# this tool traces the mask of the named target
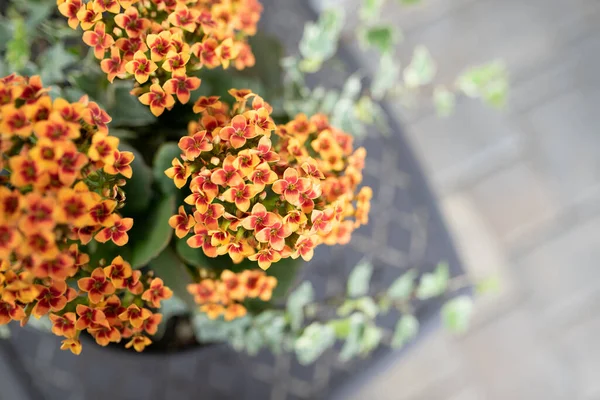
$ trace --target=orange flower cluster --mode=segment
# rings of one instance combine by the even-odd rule
[[[249,298],[258,298],[264,301],[270,300],[274,288],[277,284],[276,278],[271,276],[266,276],[265,272],[260,270],[246,270],[237,274],[229,270],[224,270],[220,276],[220,280],[212,279],[204,279],[198,283],[188,285],[187,289],[189,293],[193,295],[196,303],[201,305],[200,311],[206,313],[209,318],[215,319],[223,315],[225,320],[228,321],[244,316],[247,312],[246,308],[240,303]]]
[[[25,324],[31,315],[37,318],[49,314],[55,334],[66,337],[62,347],[78,354],[81,350],[78,334],[85,329],[102,345],[132,336],[132,345],[139,349],[149,342],[130,315],[120,310],[121,302],[117,294],[128,294],[132,301],[137,294],[157,308],[159,298],[168,298],[170,291],[154,280],[145,292],[140,271],[134,271],[119,257],[106,269],[91,267],[89,255],[81,251],[79,246],[87,244],[93,239],[101,243],[111,241],[120,246],[126,244],[133,221],[129,218],[123,218],[116,212],[122,205],[124,177],[131,177],[133,154],[117,150],[119,140],[109,135],[106,124],[112,119],[96,104],[84,98],[74,104],[60,98],[52,101],[38,76],[24,78],[13,74],[0,80],[0,168],[4,169],[0,177],[0,324],[6,324],[12,320]],[[143,329],[150,334],[161,317],[142,309]],[[131,324],[122,322],[126,315]],[[74,288],[76,282],[80,291]]]
[[[317,115],[309,118],[301,114],[285,125],[276,127],[270,115],[273,108],[260,97],[247,90],[233,90],[229,91],[236,100],[231,109],[217,97],[201,97],[194,106],[194,111],[201,114],[201,120],[190,123],[188,135],[180,139],[181,159],[175,158],[166,173],[179,189],[188,183],[192,193],[184,201],[192,208],[190,215],[182,205],[169,222],[178,237],[184,238],[193,227],[193,235],[186,240],[191,248],[201,248],[208,257],[228,254],[236,264],[248,258],[256,262],[265,270],[273,263],[288,257],[310,260],[317,245],[323,242],[330,245],[347,243],[353,230],[362,224],[367,223],[371,193],[370,188],[363,188],[357,193],[361,180],[366,152],[363,147],[353,151],[352,137],[330,126],[325,116]]]
[[[228,67],[232,62],[237,70],[254,65],[255,59],[246,40],[247,36],[254,34],[263,6],[256,0],[93,0],[86,2],[82,0],[57,0],[58,9],[68,20],[69,26],[75,30],[79,25],[84,30],[83,41],[94,49],[95,57],[101,60],[101,67],[111,82],[117,77],[123,79],[133,76],[137,82],[137,86],[133,91],[142,103],[150,106],[152,112],[157,116],[174,105],[174,95],[182,103],[188,103],[191,92],[200,86],[200,79],[188,75],[202,68]]]

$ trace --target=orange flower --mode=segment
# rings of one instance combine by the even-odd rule
[[[246,296],[247,290],[239,276],[233,272],[229,270],[224,270],[221,274],[222,290],[225,295],[229,298],[236,300],[243,300]]]
[[[199,18],[200,14],[197,9],[189,8],[183,3],[178,3],[174,11],[168,16],[168,20],[170,24],[176,27],[179,27],[189,32],[194,32],[197,26],[196,22]]]
[[[80,175],[81,170],[88,162],[88,158],[83,154],[78,152],[78,151],[74,144],[70,143],[70,145],[64,147],[61,157],[58,161],[58,175],[60,182],[67,186],[71,186]]]
[[[106,227],[96,234],[95,239],[99,242],[104,243],[111,239],[117,246],[123,246],[127,243],[129,238],[127,233],[131,228],[133,224],[133,218],[120,218],[113,223],[115,224],[111,227]]]
[[[119,289],[125,289],[125,280],[131,277],[133,272],[131,267],[129,263],[123,260],[122,256],[116,256],[112,261],[110,265],[104,268],[104,273],[111,281],[114,286]]]
[[[67,299],[64,295],[67,290],[67,284],[63,281],[54,281],[51,286],[48,287],[41,285],[36,286],[39,292],[37,298],[37,302],[32,310],[32,313],[37,319],[51,311],[57,312],[63,310],[67,303]]]
[[[272,171],[267,163],[264,162],[258,165],[257,165],[253,172],[250,174],[249,179],[258,187],[264,188],[266,185],[274,183],[278,177],[276,173]]]
[[[162,61],[172,49],[171,38],[171,33],[168,31],[163,31],[158,34],[149,34],[146,39],[146,42],[151,53],[151,60],[154,62]]]
[[[207,152],[212,150],[213,146],[206,134],[206,131],[200,131],[191,136],[185,136],[180,139],[178,146],[183,152],[187,160],[192,161],[198,157],[202,152]]]
[[[94,203],[90,197],[86,194],[77,193],[75,190],[68,188],[61,188],[58,193],[58,201],[55,213],[56,222],[67,223],[77,227],[83,227],[92,223],[92,220],[89,214],[90,209]]]
[[[93,31],[88,31],[84,32],[83,37],[83,41],[89,46],[94,48],[94,53],[95,57],[99,59],[103,59],[106,49],[110,48],[114,43],[113,37],[105,33],[105,26],[103,22],[98,22],[95,26]],[[99,0],[95,0],[95,3]]]
[[[182,104],[186,104],[190,98],[190,92],[199,88],[201,83],[200,79],[196,77],[188,77],[184,74],[176,73],[174,70],[172,78],[165,82],[164,87],[165,91],[170,94],[176,94],[177,98]]]
[[[138,352],[142,352],[145,348],[146,347],[152,343],[152,342],[148,337],[140,335],[135,335],[125,346],[126,348],[130,348],[133,346],[134,350]]]
[[[154,73],[157,69],[157,65],[152,60],[148,60],[143,52],[138,50],[134,55],[132,60],[128,62],[125,66],[126,71],[131,74],[135,76],[136,81],[142,84],[148,81],[150,74]]]
[[[71,29],[77,29],[79,24],[79,20],[76,14],[82,9],[83,5],[82,0],[67,0],[63,3],[58,5],[58,9],[61,14],[68,18],[68,24]]]
[[[87,292],[89,298],[92,303],[96,304],[104,300],[104,296],[112,295],[115,291],[115,287],[114,286],[107,277],[103,269],[99,267],[92,272],[91,277],[82,278],[78,280],[78,288],[84,292]]]
[[[79,125],[75,126],[67,123],[60,115],[61,114],[52,113],[48,120],[39,121],[34,124],[34,130],[38,137],[45,137],[53,141],[65,141],[71,139],[75,139],[80,138]]]
[[[256,133],[253,125],[247,124],[246,118],[242,115],[237,115],[231,119],[231,125],[224,128],[218,133],[222,140],[230,141],[229,142],[233,148],[237,149],[245,145],[247,140],[256,137],[257,133]]]
[[[62,253],[54,255],[54,258],[50,257],[39,262],[33,268],[34,275],[38,278],[44,278],[49,277],[55,280],[64,280],[75,275],[78,269],[74,262],[73,258],[67,254]]]
[[[186,183],[191,173],[188,168],[186,164],[182,164],[179,159],[176,158],[172,160],[172,167],[166,170],[165,173],[170,179],[173,179],[175,184],[177,188],[182,188]]]
[[[198,113],[202,112],[208,109],[221,109],[222,104],[219,100],[219,96],[211,96],[209,97],[201,96],[195,103],[193,107],[193,112]]]
[[[285,225],[280,221],[276,221],[272,226],[267,226],[261,230],[256,233],[256,238],[259,242],[264,243],[269,243],[273,249],[280,251],[284,249],[285,243],[285,238],[289,237],[293,233],[289,226]]]
[[[294,253],[292,254],[292,258],[297,259],[300,255],[305,261],[309,261],[312,259],[314,252],[314,248],[317,246],[318,242],[317,238],[313,235],[309,236],[305,235],[301,235],[296,242],[295,247]]]
[[[73,354],[78,355],[82,352],[82,347],[81,343],[78,339],[72,338],[67,338],[61,342],[61,346],[60,349],[63,350],[70,350]]]
[[[26,317],[25,313],[22,307],[15,303],[11,304],[11,303],[0,300],[0,325],[4,325],[12,320],[19,321]]]
[[[121,321],[128,321],[132,327],[136,328],[140,328],[143,324],[145,320],[149,318],[152,314],[148,309],[142,308],[141,309],[136,305],[132,303],[125,311],[118,316]]]
[[[221,64],[220,60],[216,52],[218,46],[218,42],[212,38],[208,38],[202,42],[197,42],[191,47],[191,51],[200,59],[202,66],[205,66],[210,69],[217,67]]]
[[[211,178],[211,182],[218,185],[225,187],[226,186],[238,186],[243,184],[243,179],[240,174],[237,168],[233,165],[235,158],[232,156],[227,156],[223,162],[223,166],[221,169],[217,169],[212,172]]]
[[[139,98],[140,102],[145,105],[149,105],[152,113],[156,116],[160,116],[164,111],[165,107],[170,110],[175,103],[172,93],[168,90],[165,92],[161,86],[157,84],[152,84],[150,88],[150,92],[142,94]]]
[[[143,285],[141,281],[140,283],[141,271],[137,270],[136,270],[132,272],[132,276],[128,278],[125,279],[124,283],[127,289],[132,293],[136,295],[142,294],[143,290]]]
[[[272,188],[275,193],[283,195],[288,202],[294,205],[299,205],[300,194],[307,191],[311,186],[310,181],[306,178],[300,178],[296,169],[292,168],[287,168],[284,173],[283,178],[274,182]]]
[[[176,52],[171,50],[165,57],[165,61],[162,66],[165,71],[169,72],[173,75],[185,75],[186,71],[186,65],[190,58],[190,54],[187,52]]]
[[[256,254],[247,257],[252,261],[257,261],[260,268],[266,271],[270,267],[272,263],[275,263],[281,260],[281,254],[277,251],[272,248],[267,248],[259,250]]]
[[[231,187],[224,192],[222,196],[225,201],[236,204],[237,208],[241,211],[245,212],[250,208],[251,202],[250,200],[261,190],[253,185],[248,185],[243,183],[236,186]]]
[[[180,206],[178,210],[178,214],[174,215],[169,218],[169,224],[175,231],[177,238],[183,238],[188,234],[190,229],[194,226],[196,222],[192,216],[187,214],[183,206]]]
[[[264,276],[259,283],[259,299],[263,301],[268,301],[271,299],[273,290],[277,284],[277,279],[272,276]]]
[[[202,226],[197,224],[194,228],[194,235],[187,239],[186,243],[192,248],[198,248],[202,247],[204,254],[209,257],[215,257],[218,255],[216,246],[212,245],[210,236],[207,229]]]
[[[187,291],[194,297],[194,301],[198,304],[203,305],[201,304],[213,303],[217,302],[219,298],[216,285],[214,280],[205,279],[195,284],[189,284],[187,287]]]
[[[107,11],[111,13],[115,14],[119,13],[120,9],[120,6],[117,0],[94,0],[93,3],[93,8],[95,12],[101,13]]]
[[[108,129],[107,125],[112,119],[106,112],[99,107],[97,103],[93,102],[89,102],[86,109],[84,110],[82,115],[85,122],[97,128],[99,132],[108,133]]]
[[[121,300],[117,295],[113,294],[114,295],[109,296],[106,300],[101,303],[101,308],[98,304],[98,308],[102,310],[105,315],[106,319],[111,326],[118,326],[122,324],[118,316],[123,313],[126,309],[121,304]]]
[[[114,156],[114,151],[118,149],[119,139],[115,137],[111,136],[106,136],[102,134],[95,134],[92,138],[91,146],[88,151],[88,156],[91,160],[96,161],[102,161],[106,163],[107,161],[111,161],[111,157]]]
[[[219,204],[210,204],[205,212],[200,212],[198,211],[194,212],[194,218],[197,223],[201,224],[206,227],[210,231],[219,229],[219,218],[223,216],[225,209],[223,205]]]
[[[24,196],[24,202],[23,206],[25,210],[25,215],[20,218],[19,227],[23,233],[36,232],[42,230],[49,231],[53,229],[56,223],[54,218],[55,206],[55,201],[51,198],[42,197],[39,193],[31,192]]]
[[[104,313],[99,309],[91,308],[82,304],[78,304],[76,307],[76,312],[79,317],[76,322],[75,327],[76,330],[82,330],[92,326],[102,326],[109,327],[108,321],[107,321]]]
[[[134,159],[133,153],[128,151],[121,151],[115,150],[111,155],[107,156],[105,162],[104,167],[104,171],[109,174],[114,175],[120,174],[127,178],[131,178],[133,173],[131,165]]]
[[[116,47],[111,47],[111,57],[101,61],[101,67],[102,71],[106,73],[108,78],[109,82],[113,82],[115,77],[124,78],[126,72],[125,68],[125,64],[121,57],[119,49]]]
[[[12,172],[10,178],[12,185],[18,188],[33,185],[35,186],[42,185],[48,180],[48,176],[42,172],[38,162],[28,159],[24,156],[14,156],[9,159],[9,165]]]
[[[86,31],[92,28],[96,23],[102,19],[102,14],[93,10],[93,2],[89,2],[77,12],[77,17],[80,23],[83,30]]]
[[[76,318],[75,313],[71,312],[67,312],[61,316],[50,313],[49,318],[52,323],[52,331],[55,335],[59,336],[63,336],[69,338],[73,338],[76,334],[75,326]]]
[[[117,202],[113,200],[103,200],[95,205],[90,209],[89,214],[91,218],[94,223],[105,227],[109,227],[113,225],[117,217],[113,212],[117,206]]]
[[[280,220],[277,215],[271,212],[268,212],[263,204],[258,203],[253,206],[251,214],[242,221],[242,226],[247,230],[253,230],[257,232],[263,229],[263,228],[272,226]]]
[[[97,344],[101,346],[107,346],[111,342],[119,342],[121,339],[121,334],[117,328],[113,326],[108,327],[100,326],[101,327],[89,328],[88,331],[95,339]]]
[[[137,9],[133,7],[128,7],[123,13],[116,15],[114,19],[117,26],[125,30],[129,38],[137,38],[150,27],[151,23],[148,19],[144,18],[140,18],[139,13]],[[125,6],[121,5],[125,8]]]
[[[0,130],[5,134],[17,135],[23,137],[27,137],[31,135],[33,126],[27,117],[24,108],[17,109],[12,104],[4,106],[2,111],[3,117],[0,121]]]
[[[235,319],[243,316],[246,315],[247,311],[245,307],[240,304],[234,303],[235,304],[231,304],[226,308],[224,316],[224,320],[227,321],[231,321]]]
[[[222,305],[213,303],[209,303],[211,304],[205,304],[200,307],[200,311],[206,313],[206,314],[209,318],[214,320],[218,318],[224,313],[225,309]]]
[[[144,321],[144,323],[142,327],[145,332],[150,335],[154,335],[157,331],[160,323],[161,323],[163,317],[162,314],[156,313]]]
[[[165,300],[171,298],[173,293],[169,288],[165,287],[162,279],[158,278],[154,278],[150,284],[150,287],[142,295],[142,299],[146,301],[155,308],[160,308],[160,300]]]
[[[234,97],[236,101],[240,102],[244,101],[248,98],[253,95],[253,92],[249,89],[231,89],[227,92]]]

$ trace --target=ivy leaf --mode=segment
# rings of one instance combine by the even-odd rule
[[[333,328],[334,331],[337,339],[346,339],[350,332],[351,322],[351,318],[345,318],[343,319],[337,319],[328,321],[328,325]]]
[[[459,89],[466,95],[473,98],[481,98],[487,103],[495,107],[501,107],[505,105],[508,87],[508,76],[505,64],[501,61],[492,61],[494,62],[471,68],[459,76],[456,83]]]
[[[40,75],[44,84],[49,85],[63,81],[65,79],[65,75],[63,71],[66,67],[77,61],[77,58],[71,53],[66,51],[62,42],[58,42],[51,47],[51,48],[44,52],[40,58],[40,63],[41,68]]]
[[[346,299],[342,305],[337,309],[337,315],[344,317],[350,315],[356,308],[356,300],[352,299]]]
[[[341,350],[339,355],[340,361],[344,362],[348,361],[352,358],[360,353],[361,349],[361,339],[364,327],[364,317],[360,313],[356,313],[349,317],[349,323],[348,334],[345,342]]]
[[[299,363],[303,365],[307,365],[312,363],[318,359],[324,352],[326,350],[334,345],[336,340],[335,330],[331,326],[322,324],[318,322],[315,322],[305,328],[301,335],[294,341],[294,349]]]
[[[153,162],[153,173],[154,179],[157,183],[161,192],[164,194],[169,194],[176,193],[178,190],[172,179],[171,179],[165,175],[165,170],[172,166],[172,160],[175,158],[179,158],[182,153],[177,144],[177,143],[171,142],[162,144],[156,153]]]
[[[265,343],[264,342],[263,337],[258,329],[254,328],[251,328],[246,331],[245,340],[245,348],[247,353],[251,356],[257,355]]]
[[[303,35],[299,44],[299,51],[304,59],[312,60],[313,64],[320,64],[334,55],[337,49],[337,45],[344,21],[344,11],[341,9],[331,9],[321,13],[318,22],[307,22],[304,28]]]
[[[11,335],[11,334],[10,330],[7,325],[0,325],[0,340],[9,339]]]
[[[138,219],[130,234],[133,240],[131,245],[132,253],[131,264],[133,268],[140,268],[146,265],[160,254],[168,245],[173,234],[173,229],[168,225],[168,220],[175,212],[175,196],[160,197],[151,210],[146,219]]]
[[[400,63],[395,60],[392,53],[388,52],[381,56],[378,69],[374,77],[371,87],[371,91],[374,99],[381,100],[386,94],[390,90],[396,86],[399,82],[401,68]]]
[[[449,300],[442,308],[441,311],[442,318],[447,329],[456,334],[462,334],[468,329],[474,306],[471,298],[465,295]]]
[[[398,278],[392,283],[388,289],[387,293],[390,298],[394,300],[404,301],[409,299],[414,289],[415,285],[415,279],[417,275],[417,270],[411,269]]]
[[[479,295],[495,293],[499,290],[500,286],[500,282],[497,276],[494,276],[478,281],[475,286],[476,292]]]
[[[364,329],[362,335],[360,347],[361,354],[366,355],[376,349],[381,341],[383,334],[381,328],[380,328],[373,324],[367,324]]]
[[[311,283],[305,280],[297,289],[292,292],[288,298],[286,307],[290,320],[290,325],[295,332],[301,328],[304,318],[304,313],[303,308],[314,300],[314,290]]]
[[[440,263],[434,272],[425,274],[422,275],[416,294],[417,298],[423,300],[441,295],[446,291],[449,279],[449,266],[445,263]]]
[[[436,73],[436,67],[429,51],[426,47],[420,45],[415,47],[411,63],[404,69],[404,82],[408,88],[414,88],[431,83]]]
[[[356,309],[363,312],[366,316],[370,318],[374,318],[378,315],[379,311],[379,307],[371,297],[362,297],[356,301]]]
[[[455,94],[447,89],[443,86],[439,86],[435,88],[433,95],[433,99],[436,109],[437,115],[443,117],[451,115],[454,110],[456,102]]]
[[[355,266],[348,279],[347,284],[347,293],[349,297],[354,298],[364,296],[368,293],[371,277],[373,270],[373,265],[368,261],[363,259]]]
[[[388,25],[376,26],[363,29],[359,31],[360,35],[359,38],[362,46],[366,48],[371,47],[375,48],[382,53],[389,53],[393,51],[393,47],[398,40],[399,34],[396,28]]]
[[[382,5],[384,4],[385,0],[363,0],[361,8],[359,12],[359,15],[361,19],[369,21],[370,20],[375,20],[380,14]]]
[[[392,348],[400,348],[402,347],[417,336],[419,329],[419,322],[414,316],[409,314],[405,314],[397,323],[396,326],[391,343]]]

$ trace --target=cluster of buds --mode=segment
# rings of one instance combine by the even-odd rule
[[[246,315],[247,310],[241,303],[246,299],[258,298],[263,301],[267,301],[271,299],[273,289],[277,284],[276,278],[271,276],[267,276],[263,270],[246,270],[237,274],[229,270],[224,270],[221,274],[220,279],[204,279],[197,283],[188,285],[187,289],[189,293],[193,295],[195,302],[201,306],[200,311],[204,312],[210,319],[215,319],[223,315],[225,321],[229,321]]]
[[[188,135],[180,139],[181,159],[175,158],[166,173],[179,189],[188,184],[191,194],[184,200],[188,207],[182,206],[169,222],[178,237],[183,238],[193,229],[193,235],[186,240],[191,248],[201,248],[206,256],[211,257],[228,254],[235,264],[247,258],[256,262],[265,270],[273,263],[288,257],[310,260],[315,247],[321,243],[332,245],[348,243],[353,230],[367,222],[371,192],[369,188],[359,190],[366,153],[364,148],[353,150],[352,137],[330,126],[325,116],[317,115],[309,118],[301,114],[285,125],[276,126],[271,117],[272,107],[259,96],[248,90],[231,89],[229,93],[236,99],[231,108],[217,97],[201,97],[194,106],[194,111],[201,114],[199,121],[190,123]]]
[[[79,25],[84,30],[83,41],[93,49],[96,58],[101,60],[101,67],[111,82],[117,77],[123,79],[134,77],[137,83],[133,91],[142,103],[150,106],[154,115],[160,115],[165,108],[170,109],[175,103],[174,94],[181,103],[188,103],[191,92],[200,86],[200,79],[190,75],[203,67],[212,68],[220,66],[227,68],[231,64],[238,69],[253,66],[255,59],[246,40],[247,36],[255,34],[262,7],[257,0],[227,0],[217,1],[195,0],[89,0],[57,0],[59,11],[66,17],[71,28],[76,29]]]
[[[31,315],[38,318],[48,314],[53,324],[53,333],[66,337],[62,346],[78,354],[81,350],[79,335],[84,328],[102,345],[129,337],[137,350],[150,341],[136,323],[127,324],[122,321],[120,294],[129,299],[128,312],[135,301],[142,302],[148,297],[153,307],[158,307],[154,289],[160,282],[142,280],[140,271],[132,271],[124,261],[114,260],[112,265],[104,269],[90,265],[90,258],[80,246],[88,244],[93,239],[101,243],[111,241],[120,246],[126,244],[133,221],[118,214],[117,210],[123,206],[125,177],[131,178],[133,154],[118,151],[118,138],[110,136],[106,125],[111,119],[98,105],[83,98],[73,104],[61,98],[52,101],[38,76],[24,78],[13,74],[0,80],[0,166],[3,170],[0,180],[0,324],[6,324],[12,320],[25,324]],[[149,333],[156,329],[150,326],[161,318],[154,316],[144,329]],[[169,291],[161,286],[160,294],[168,297]],[[117,311],[114,322],[110,316]]]

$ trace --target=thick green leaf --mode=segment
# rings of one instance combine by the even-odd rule
[[[373,266],[370,262],[366,260],[362,260],[355,266],[348,279],[347,284],[347,293],[349,297],[354,298],[364,296],[368,293],[371,277],[373,270]]]
[[[383,336],[382,329],[371,323],[366,325],[365,326],[362,334],[360,346],[360,351],[363,356],[368,354],[377,348]]]
[[[417,270],[411,269],[398,278],[392,283],[388,289],[387,293],[390,298],[396,300],[404,301],[409,299],[415,287],[415,279],[417,275]]]
[[[388,51],[381,56],[378,69],[374,77],[371,87],[371,91],[374,99],[379,100],[385,97],[386,93],[399,84],[400,70],[401,70],[399,61],[395,60],[393,54]]]
[[[417,319],[412,315],[406,314],[397,322],[396,326],[391,343],[392,348],[399,348],[403,346],[414,338],[415,338],[418,333],[419,329],[419,323]]]
[[[356,301],[356,309],[363,312],[367,317],[373,319],[378,315],[379,311],[379,307],[371,297],[362,297]]]
[[[122,141],[119,145],[120,150],[125,151],[129,151],[133,153],[135,158],[131,164],[133,172],[132,178],[128,179],[124,189],[126,197],[125,205],[121,212],[123,216],[138,216],[146,211],[150,205],[152,197],[152,170],[145,162],[142,156],[136,148]],[[138,222],[139,218],[134,221]],[[113,133],[112,128],[110,133]]]
[[[183,261],[192,266],[197,267],[210,268],[210,260],[204,254],[202,248],[191,248],[186,242],[186,238],[176,239],[176,250],[179,256]]]
[[[187,290],[187,285],[193,283],[192,277],[184,264],[179,259],[176,254],[171,248],[167,247],[154,259],[149,264],[151,270],[164,281],[165,285],[169,287],[177,298],[184,302],[187,307],[191,310],[195,309],[196,305],[192,297]]]
[[[300,337],[295,340],[294,347],[297,358],[300,364],[307,365],[312,363],[318,359],[326,350],[334,345],[336,340],[336,335],[335,331],[331,326],[322,324],[318,322],[314,322],[305,328]]]
[[[350,332],[351,323],[351,319],[349,316],[348,318],[331,320],[327,324],[333,328],[337,339],[346,339]]]
[[[438,86],[434,91],[433,97],[436,110],[438,116],[445,117],[451,115],[454,110],[456,102],[455,94],[447,89],[443,86]]]
[[[106,97],[106,106],[108,114],[112,117],[112,121],[111,126],[118,127],[137,127],[151,125],[157,118],[150,112],[149,107],[140,103],[137,97],[130,94],[131,86],[122,81],[120,84],[115,83],[109,86]]]
[[[174,196],[158,198],[152,205],[146,219],[138,219],[132,230],[130,235],[133,239],[131,247],[132,253],[131,264],[133,268],[140,268],[146,265],[160,254],[167,246],[173,234],[173,230],[168,223],[169,218],[175,213],[175,207]]]
[[[477,281],[475,285],[476,293],[480,295],[497,293],[500,287],[500,282],[498,276],[492,276],[478,281]]]
[[[290,324],[293,330],[298,330],[301,328],[304,318],[304,307],[314,300],[314,290],[312,285],[309,281],[305,281],[297,288],[292,292],[288,298],[286,307],[290,320]]]
[[[439,263],[436,269],[433,273],[427,273],[422,276],[418,286],[416,294],[417,298],[424,300],[430,298],[442,295],[446,290],[448,286],[449,276],[449,266],[445,263]]]
[[[441,312],[445,327],[453,333],[462,334],[468,329],[474,307],[472,299],[469,296],[463,295],[450,300],[442,307]]]
[[[275,37],[259,32],[248,40],[256,59],[256,63],[254,67],[244,70],[244,73],[259,78],[264,88],[270,93],[274,94],[281,90],[282,80],[282,69],[280,61],[284,54],[284,51],[280,41]],[[263,97],[268,98],[267,93],[261,92],[256,92],[261,94]]]
[[[289,257],[271,265],[271,267],[266,271],[267,275],[274,276],[277,280],[277,285],[273,292],[273,299],[278,299],[286,297],[290,289],[295,282],[299,269],[304,263],[301,258],[295,259],[295,260]]]
[[[356,310],[356,302],[358,302],[354,299],[346,299],[342,305],[338,307],[336,311],[338,316],[344,317],[349,315],[354,311]]]
[[[172,142],[164,143],[158,150],[155,155],[153,163],[153,174],[154,178],[157,183],[160,190],[163,194],[168,194],[175,193],[179,190],[175,185],[172,179],[171,179],[165,175],[165,171],[172,166],[172,160],[179,157],[182,153],[177,144]]]

